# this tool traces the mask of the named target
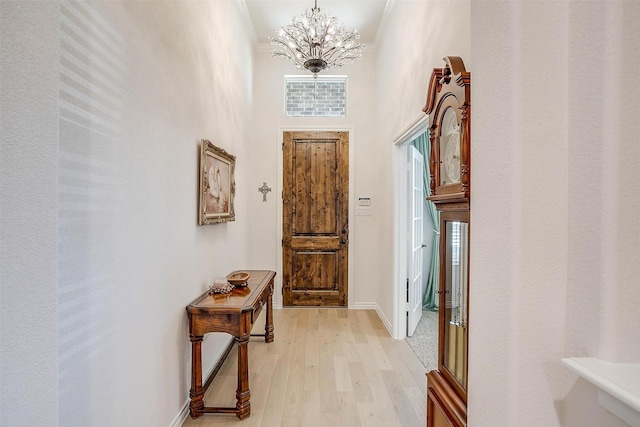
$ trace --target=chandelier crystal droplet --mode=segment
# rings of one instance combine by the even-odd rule
[[[334,17],[328,16],[318,8],[316,0],[314,8],[305,12],[298,17],[294,17],[290,23],[278,30],[278,38],[270,38],[271,44],[275,47],[271,54],[272,57],[280,57],[290,60],[300,69],[305,68],[312,72],[316,76],[320,71],[331,68],[338,68],[351,63],[355,60],[361,58],[364,45],[357,42],[360,36],[356,30],[349,31]]]

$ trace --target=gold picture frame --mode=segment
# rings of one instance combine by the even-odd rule
[[[198,210],[199,225],[203,225],[235,221],[234,201],[235,195],[235,156],[216,146],[208,140],[204,139],[201,142],[200,167],[199,194],[199,203]]]

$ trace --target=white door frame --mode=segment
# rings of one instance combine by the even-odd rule
[[[407,320],[406,286],[408,254],[407,241],[409,229],[408,224],[408,203],[407,190],[408,186],[407,165],[408,159],[407,144],[428,129],[428,115],[422,114],[416,119],[393,141],[394,145],[393,155],[394,175],[394,277],[394,299],[393,336],[396,340],[406,338]]]
[[[316,127],[302,126],[298,127],[290,126],[278,127],[278,134],[277,138],[278,144],[278,178],[276,190],[277,198],[277,231],[276,242],[277,246],[276,253],[276,279],[274,289],[273,302],[274,308],[283,308],[282,289],[282,222],[283,218],[282,205],[283,171],[283,160],[282,155],[283,133],[288,132],[337,131],[348,132],[349,136],[349,207],[348,222],[349,220],[349,236],[353,236],[355,229],[354,214],[355,216],[354,178],[355,160],[354,156],[355,136],[354,127],[348,127],[338,126]],[[353,250],[349,247],[348,256],[348,308],[352,308],[354,303],[353,300],[357,284],[353,281]]]

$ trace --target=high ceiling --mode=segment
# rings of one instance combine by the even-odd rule
[[[317,0],[319,8],[328,15],[337,17],[339,22],[343,23],[348,30],[357,29],[361,36],[360,41],[366,44],[374,43],[386,7],[389,0]],[[277,29],[289,23],[294,16],[298,16],[314,6],[314,0],[244,0],[253,24],[258,44],[269,43],[268,36],[275,37]]]

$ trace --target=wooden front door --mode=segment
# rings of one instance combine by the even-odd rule
[[[283,139],[283,301],[284,306],[347,306],[348,238],[348,132],[308,131],[304,132],[284,132]]]

